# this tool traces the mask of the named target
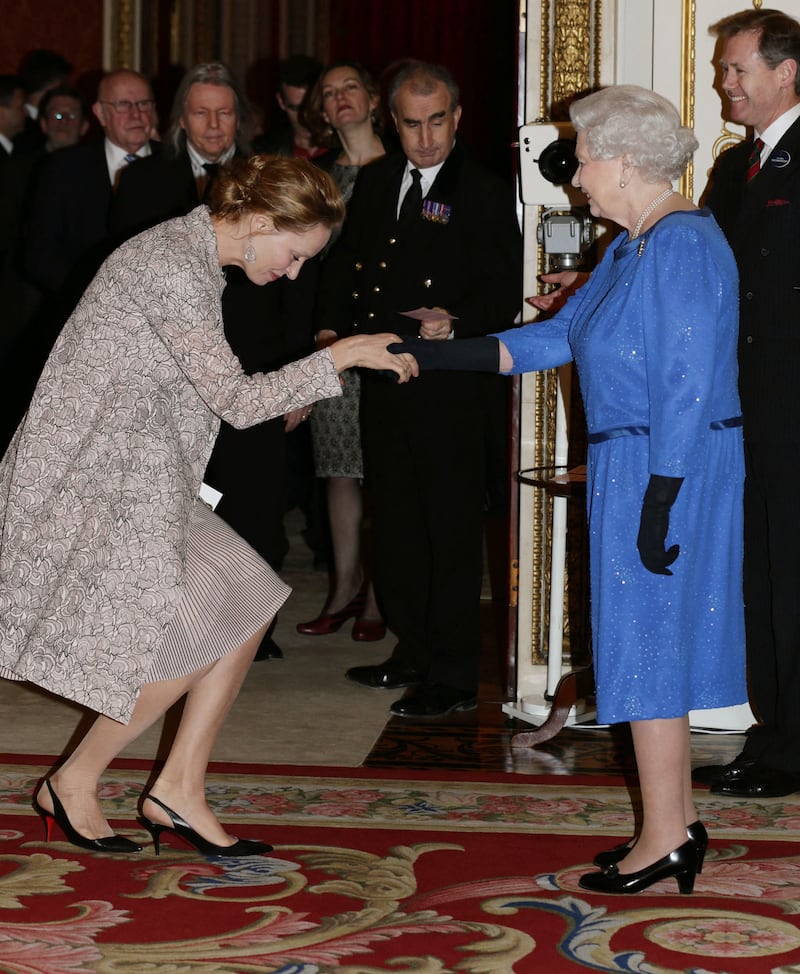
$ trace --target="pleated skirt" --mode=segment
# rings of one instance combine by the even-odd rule
[[[197,500],[190,521],[182,594],[178,607],[166,627],[146,682],[179,678],[213,662],[235,649],[271,621],[292,591],[252,547],[204,503]]]

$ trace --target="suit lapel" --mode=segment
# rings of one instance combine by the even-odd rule
[[[800,118],[787,131],[776,147],[772,149],[768,158],[763,164],[759,173],[747,187],[745,205],[743,209],[751,210],[753,206],[761,209],[776,193],[780,194],[782,189],[796,184],[797,173],[800,162]]]

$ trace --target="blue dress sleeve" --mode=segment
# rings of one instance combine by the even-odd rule
[[[732,352],[731,330],[737,329],[737,280],[735,262],[720,232],[710,220],[701,225],[696,218],[666,220],[648,238],[642,255],[645,277],[644,296],[650,306],[643,315],[646,368],[650,417],[650,473],[685,478],[710,431],[710,421],[729,418],[713,414],[729,402],[732,414],[739,410],[735,393],[736,364]],[[732,396],[722,395],[725,382],[731,386]]]
[[[559,367],[574,360],[569,338],[570,325],[585,302],[591,302],[594,293],[606,278],[614,249],[619,241],[615,240],[611,244],[606,253],[585,284],[568,299],[561,310],[552,317],[513,328],[495,335],[508,349],[513,359],[513,368],[507,374],[517,374]]]
[[[513,359],[513,367],[506,374],[510,375],[547,369],[563,365],[572,360],[572,354],[568,339],[568,332],[571,315],[567,314],[569,303],[555,316],[547,320],[534,322],[494,334],[508,349]]]

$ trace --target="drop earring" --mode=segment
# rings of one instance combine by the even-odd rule
[[[250,242],[244,254],[244,258],[246,262],[251,264],[255,262],[256,258],[256,254],[251,238]]]

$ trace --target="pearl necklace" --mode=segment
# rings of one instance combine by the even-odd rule
[[[646,219],[664,202],[676,191],[669,187],[656,196],[645,208],[640,215],[629,238],[632,241],[638,237]]]

